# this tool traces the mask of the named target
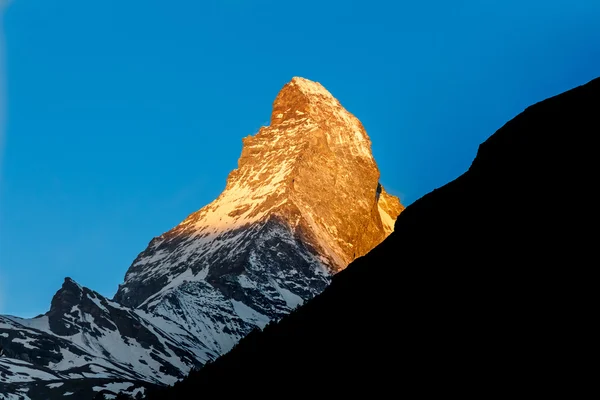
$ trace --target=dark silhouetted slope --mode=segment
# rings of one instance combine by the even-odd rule
[[[485,141],[468,171],[455,180],[418,200],[399,215],[395,231],[383,243],[336,275],[323,293],[278,322],[247,336],[234,349],[170,389],[155,393],[153,398],[202,398],[208,395],[258,394],[263,397],[287,397],[353,394],[373,398],[407,395],[425,398],[431,394],[488,396],[502,392],[518,396],[564,391],[573,396],[592,373],[584,360],[591,351],[585,342],[587,321],[593,321],[595,314],[590,313],[595,256],[587,194],[596,183],[596,158],[589,156],[596,135],[600,132],[600,80],[596,80],[530,107]]]

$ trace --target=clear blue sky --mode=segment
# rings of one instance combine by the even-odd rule
[[[112,296],[133,259],[151,240],[215,198],[224,187],[227,173],[236,167],[243,138],[268,123],[272,101],[281,87],[295,75],[319,81],[362,121],[373,142],[373,151],[382,173],[382,183],[407,204],[458,176],[470,165],[479,143],[528,105],[600,76],[600,0],[489,1],[265,1],[255,0],[151,1],[13,0],[3,14],[4,66],[0,66],[7,87],[6,106],[0,121],[6,120],[0,187],[0,312],[23,316],[45,312],[66,275],[108,296]],[[559,205],[565,193],[558,187],[551,200]],[[506,201],[519,201],[519,193],[506,193]]]

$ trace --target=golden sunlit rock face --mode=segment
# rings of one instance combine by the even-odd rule
[[[236,169],[230,173],[225,191],[214,202],[188,218],[182,225],[190,225],[187,230],[220,231],[244,226],[274,215],[280,216],[290,224],[294,230],[302,231],[303,239],[319,250],[319,254],[325,258],[328,269],[333,272],[343,269],[354,259],[367,253],[393,231],[393,224],[403,208],[398,198],[387,193],[379,184],[380,173],[371,152],[371,142],[361,122],[344,108],[321,84],[295,76],[280,92],[274,101],[270,126],[261,128],[257,134],[243,139],[243,150]]]
[[[229,177],[231,181],[247,178],[263,171],[255,185],[259,186],[281,177],[277,184],[280,188],[272,192],[272,202],[288,200],[282,208],[287,214],[304,222],[306,227],[322,247],[322,253],[330,259],[329,267],[333,272],[342,269],[355,258],[364,255],[384,239],[393,229],[393,223],[403,208],[398,198],[387,194],[379,184],[380,173],[371,152],[371,142],[361,122],[351,114],[320,84],[301,78],[294,78],[281,91],[274,102],[270,126],[264,128],[255,136],[246,138],[238,170]],[[277,175],[268,172],[277,171]]]
[[[186,330],[202,338],[205,345],[216,354],[228,350],[237,340],[256,326],[262,326],[270,319],[279,317],[325,289],[332,274],[343,269],[354,259],[367,253],[393,231],[394,221],[403,209],[398,198],[388,194],[379,183],[380,173],[371,152],[371,142],[360,121],[351,114],[320,84],[301,78],[294,78],[281,89],[274,102],[270,126],[261,128],[256,135],[245,137],[237,168],[229,174],[225,190],[213,202],[192,214],[174,229],[152,240],[131,266],[115,297],[122,304],[169,318],[178,315]]]

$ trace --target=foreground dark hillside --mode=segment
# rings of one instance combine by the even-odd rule
[[[596,262],[591,209],[585,195],[596,183],[596,156],[585,156],[594,150],[594,138],[600,131],[600,79],[532,106],[504,126],[481,145],[471,168],[461,177],[415,202],[398,217],[395,233],[367,255],[358,259],[338,275],[323,293],[281,321],[246,337],[229,353],[172,388],[153,393],[150,399],[199,399],[212,394],[275,397],[319,396],[324,394],[351,395],[374,398],[406,394],[423,398],[431,394],[488,395],[504,392],[513,395],[568,392],[572,396],[591,375],[584,360],[590,351],[585,340],[587,319],[593,322],[596,314],[585,314],[592,304],[590,287]]]

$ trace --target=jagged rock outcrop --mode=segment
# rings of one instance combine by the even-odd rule
[[[51,385],[76,378],[79,397],[104,388],[97,379],[116,379],[132,391],[142,384],[170,384],[192,369],[230,350],[241,337],[284,315],[325,289],[333,274],[345,268],[352,260],[365,254],[393,231],[394,221],[403,209],[397,197],[387,194],[379,182],[380,174],[371,152],[371,142],[359,120],[351,114],[320,84],[301,78],[293,78],[280,92],[274,102],[270,126],[261,128],[257,134],[243,139],[243,150],[236,169],[229,174],[225,190],[215,201],[191,215],[173,229],[154,239],[132,264],[112,301],[68,279],[53,299],[50,312],[31,321],[8,316],[0,318],[0,345],[6,348],[10,358],[0,361],[0,384],[11,384],[13,394],[24,388],[39,390],[40,384],[15,383],[15,363],[26,363],[30,370],[53,371],[48,375],[39,374]],[[61,388],[72,393],[73,381]],[[28,346],[21,346],[16,338],[27,340]]]

